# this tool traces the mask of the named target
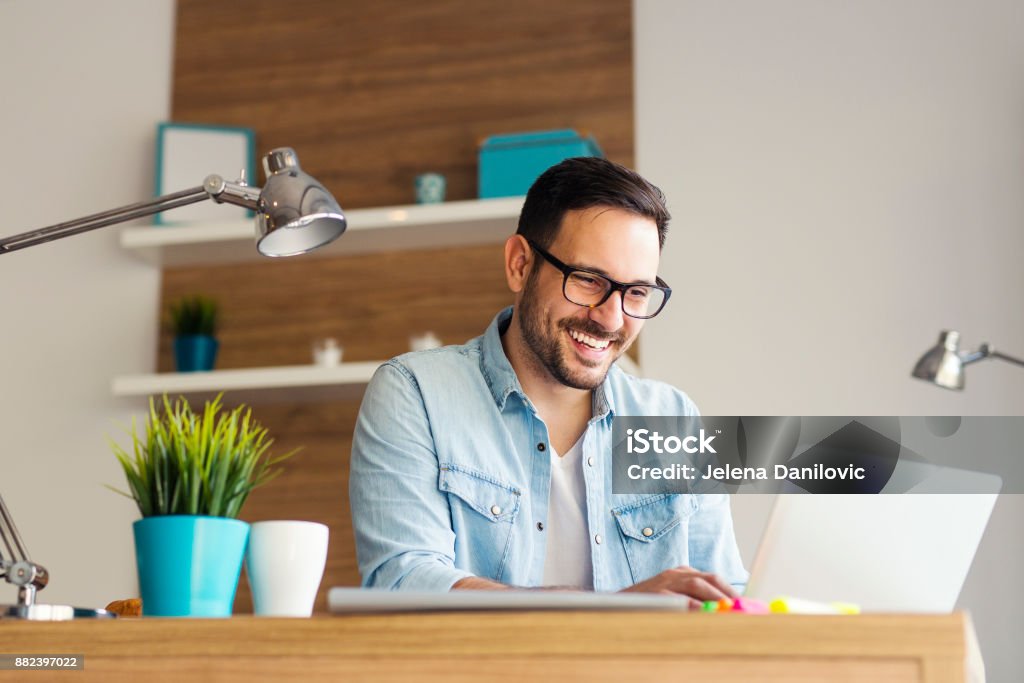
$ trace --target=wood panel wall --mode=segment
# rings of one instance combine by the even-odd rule
[[[281,145],[295,147],[304,168],[326,185],[346,208],[412,203],[414,175],[427,171],[443,172],[448,180],[448,199],[475,198],[477,141],[490,134],[568,127],[594,134],[610,159],[629,165],[633,163],[631,7],[629,0],[499,1],[493,0],[379,0],[369,3],[340,0],[252,0],[243,4],[179,0],[174,70],[173,120],[254,128],[259,152]],[[512,300],[504,284],[500,245],[321,259],[294,258],[233,265],[165,270],[160,307],[184,294],[203,293],[217,297],[224,311],[218,369],[309,363],[312,340],[333,335],[345,346],[345,361],[384,359],[408,350],[408,336],[431,329],[446,343],[460,343],[481,333],[496,312]],[[329,586],[358,584],[348,503],[348,462],[358,401],[257,406],[254,411],[275,436],[281,452],[303,446],[281,477],[251,496],[242,515],[246,520],[307,519],[328,523],[332,533],[327,568],[316,610],[323,611]],[[162,334],[157,352],[160,371],[173,370],[169,335]],[[252,610],[245,584],[239,588],[236,611]]]
[[[450,200],[476,197],[476,157],[478,140],[492,134],[569,127],[594,134],[610,159],[633,166],[633,101],[631,39],[631,4],[629,0],[453,0],[356,2],[352,0],[251,0],[244,3],[179,0],[174,68],[173,119],[181,121],[249,126],[257,131],[257,149],[265,151],[278,146],[294,146],[304,167],[333,192],[345,208],[412,203],[414,176],[429,170],[447,175]]]

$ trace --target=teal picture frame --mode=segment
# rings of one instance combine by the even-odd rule
[[[251,128],[221,125],[178,122],[162,122],[157,125],[154,182],[154,196],[160,196],[201,185],[207,175],[215,173],[230,181],[237,181],[240,170],[245,168],[247,184],[256,185],[256,171],[255,132]],[[158,226],[209,220],[231,220],[230,213],[225,217],[225,207],[218,207],[215,219],[206,202],[175,209],[173,214],[165,218],[163,212],[154,216],[153,223]],[[238,218],[250,219],[254,212],[238,207]],[[211,218],[205,218],[208,212]]]

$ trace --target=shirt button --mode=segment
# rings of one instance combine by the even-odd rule
[[[542,442],[541,442],[537,444],[537,450],[542,452],[546,450],[546,445]]]
[[[593,467],[594,461],[593,457],[592,456],[587,459],[588,466]]]
[[[649,527],[647,527],[642,530],[642,535],[646,537],[649,537],[653,535],[653,529]]]
[[[603,540],[601,535],[597,534],[594,539],[596,544],[601,544]]]
[[[543,522],[538,522],[536,526],[538,531],[542,531],[544,530],[544,526]]]
[[[493,505],[490,509],[492,515],[496,516],[500,515],[502,510],[499,506],[495,505]]]

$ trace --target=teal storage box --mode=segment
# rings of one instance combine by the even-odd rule
[[[525,195],[538,176],[550,167],[567,158],[585,156],[604,156],[596,141],[591,136],[583,137],[571,128],[528,133],[492,136],[485,139],[479,150],[478,187],[480,198],[489,198]]]

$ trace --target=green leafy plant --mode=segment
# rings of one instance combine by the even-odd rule
[[[171,330],[175,336],[198,335],[214,336],[219,322],[219,305],[213,298],[201,295],[184,296],[170,305],[169,312]]]
[[[134,419],[131,426],[132,454],[111,440],[111,446],[125,473],[130,493],[114,490],[135,500],[143,517],[163,515],[203,515],[236,518],[243,504],[252,490],[279,475],[282,469],[273,467],[295,454],[297,449],[277,457],[270,457],[269,449],[273,442],[265,428],[252,418],[251,409],[245,406],[222,412],[221,395],[206,403],[202,414],[194,414],[186,399],[180,398],[172,404],[165,393],[160,411],[152,396],[144,434],[140,434]]]

